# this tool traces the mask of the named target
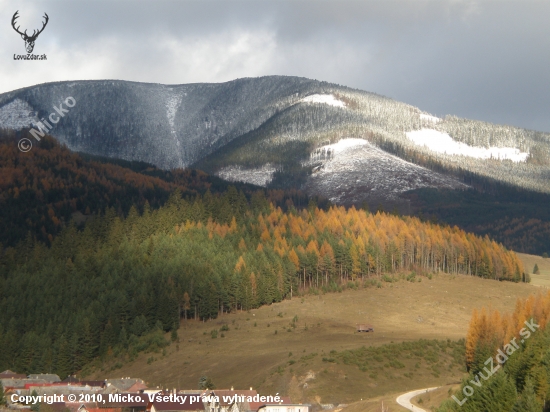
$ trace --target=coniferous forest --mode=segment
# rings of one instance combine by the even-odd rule
[[[0,224],[4,236],[0,261],[0,367],[25,373],[50,372],[64,376],[88,370],[95,361],[125,352],[127,361],[135,359],[141,351],[157,350],[169,345],[164,333],[177,330],[184,320],[210,320],[229,312],[243,311],[309,293],[328,293],[350,288],[379,287],[398,273],[425,275],[438,272],[516,282],[528,282],[531,278],[516,255],[488,237],[468,233],[455,226],[437,224],[434,220],[332,205],[324,199],[310,197],[296,190],[261,189],[247,184],[231,185],[197,170],[162,171],[145,163],[114,160],[72,153],[48,137],[27,157],[17,152],[8,135],[7,143],[0,145],[2,204]],[[466,360],[472,379],[483,371],[484,361],[517,334],[522,322],[532,317],[543,326],[502,370],[471,396],[461,408],[479,410],[480,405],[495,405],[495,410],[524,411],[541,409],[550,388],[545,348],[550,335],[546,330],[549,296],[519,301],[514,315],[474,311],[466,344]],[[458,410],[456,402],[442,405],[442,411]]]
[[[447,395],[437,412],[550,412],[550,292],[519,299],[512,313],[485,308],[473,311],[465,340],[466,306],[481,305],[479,299],[498,299],[499,309],[530,292],[531,273],[537,287],[548,283],[550,243],[550,133],[450,116],[437,117],[390,98],[334,84],[292,76],[266,76],[225,82],[170,85],[109,80],[69,81],[41,84],[0,94],[0,369],[24,374],[55,373],[67,383],[101,373],[101,380],[117,370],[144,373],[145,385],[163,392],[169,383],[198,377],[202,395],[215,387],[212,375],[251,380],[250,391],[269,390],[294,399],[278,408],[308,405],[306,411],[343,410],[343,398],[380,401],[373,388],[394,401],[398,390]],[[132,369],[150,353],[162,352],[162,364]],[[225,320],[231,312],[237,345],[228,349]],[[32,385],[23,380],[5,390],[37,394]],[[23,407],[7,398],[0,380],[0,406]],[[109,400],[111,409],[126,412],[130,405]],[[263,310],[265,317],[269,335],[257,327]],[[541,255],[523,257],[526,267],[513,251]],[[180,353],[180,337],[201,347],[186,345]],[[287,337],[284,344],[273,344],[274,335]],[[242,404],[236,400],[225,409],[241,410]],[[223,409],[218,399],[204,409]],[[191,365],[186,359],[203,359],[209,363]],[[70,110],[59,111],[60,95]],[[277,347],[278,353],[263,353],[266,346]],[[105,382],[105,393],[119,392]],[[245,330],[234,321],[246,317]],[[174,368],[158,379],[165,365]],[[359,402],[348,410],[366,410]],[[433,334],[446,340],[425,340]],[[175,407],[164,402],[157,410]],[[361,384],[362,393],[349,384]],[[342,394],[329,394],[339,386]],[[34,403],[33,412],[45,406]]]
[[[335,291],[349,284],[375,283],[388,273],[405,270],[424,272],[440,271],[516,282],[527,280],[521,263],[514,254],[491,240],[466,233],[459,229],[426,223],[412,217],[399,217],[382,213],[372,214],[354,208],[330,207],[325,211],[312,205],[300,211],[293,207],[285,212],[269,203],[261,190],[249,198],[231,186],[225,194],[214,196],[210,192],[185,199],[177,189],[164,206],[156,210],[145,207],[141,215],[133,206],[125,218],[118,217],[113,207],[90,219],[80,231],[73,225],[66,227],[53,241],[50,247],[29,237],[18,245],[5,251],[0,262],[0,344],[3,348],[0,366],[28,372],[39,370],[54,371],[64,376],[79,369],[96,356],[103,356],[118,345],[126,345],[151,331],[168,331],[177,327],[181,318],[209,319],[233,310],[246,310],[313,290]]]
[[[547,327],[550,313],[550,293],[534,295],[517,301],[514,313],[502,313],[484,308],[473,313],[466,340],[466,362],[470,375],[463,380],[460,390],[455,393],[456,400],[451,399],[444,402],[438,410],[442,412],[457,411],[473,412],[482,410],[508,412],[539,412],[547,409],[547,400],[550,394],[550,356],[548,349],[550,342],[550,331]]]
[[[162,170],[143,162],[133,162],[74,153],[58,143],[53,137],[46,136],[28,153],[21,153],[17,148],[17,139],[28,135],[26,131],[17,132],[0,129],[0,234],[0,244],[4,246],[14,246],[29,235],[49,245],[55,236],[73,219],[77,222],[85,220],[97,212],[113,207],[119,216],[127,215],[132,205],[142,211],[146,204],[153,209],[163,205],[174,190],[179,189],[183,196],[192,196],[209,191],[214,194],[226,191],[228,187],[227,182],[198,170],[186,169]],[[298,207],[309,204],[309,197],[297,190],[278,191],[273,189],[265,194],[275,204],[286,207],[287,201]],[[258,187],[245,184],[231,183],[249,196]]]

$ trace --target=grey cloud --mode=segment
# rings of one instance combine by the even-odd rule
[[[232,78],[273,74],[295,75],[329,81],[385,95],[417,106],[436,115],[450,114],[546,131],[550,131],[550,96],[547,89],[550,84],[550,25],[546,22],[550,12],[550,2],[522,0],[500,1],[421,0],[385,1],[380,0],[354,1],[321,0],[317,1],[236,1],[232,0],[162,1],[52,1],[0,1],[2,20],[8,22],[16,8],[31,10],[38,21],[43,8],[51,16],[51,25],[40,40],[41,47],[56,45],[67,54],[62,62],[66,65],[72,55],[92,60],[113,62],[99,66],[96,76],[151,82],[182,83],[194,81],[224,81]],[[48,69],[23,79],[13,61],[0,70],[0,92],[40,82],[63,80],[62,76],[84,76],[98,78],[85,70],[85,61],[72,61],[70,68],[57,66],[53,54]],[[22,46],[10,27],[0,27],[0,49],[8,59],[14,48]]]

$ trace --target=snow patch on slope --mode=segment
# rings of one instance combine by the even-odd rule
[[[397,199],[400,193],[418,188],[427,187],[447,188],[454,189],[468,187],[455,179],[429,170],[393,156],[362,139],[341,139],[337,144],[322,146],[315,153],[327,153],[325,157],[320,159],[316,156],[312,156],[311,165],[317,165],[306,183],[306,191],[329,198],[332,202],[341,204],[358,203],[368,198],[371,203],[373,199],[386,200]]]
[[[313,94],[302,99],[301,102],[310,103],[321,103],[337,107],[342,107],[342,108],[346,107],[344,102],[335,98],[332,94],[328,95],[318,94]]]
[[[253,184],[259,186],[265,187],[273,180],[273,175],[276,170],[275,166],[270,163],[269,163],[257,168],[244,168],[240,166],[227,166],[219,170],[216,175],[221,178],[228,181],[236,181]]]
[[[351,138],[346,138],[340,140],[336,143],[323,146],[319,149],[329,151],[334,154],[342,152],[350,148],[358,146],[367,145],[368,143],[365,139]]]
[[[168,97],[165,103],[167,116],[173,134],[175,134],[175,121],[174,123],[176,112],[182,100],[182,96],[177,94],[173,94]]]
[[[174,148],[173,152],[177,157],[179,163],[178,167],[184,167],[186,163],[183,158],[185,152],[182,149],[176,128],[175,121],[176,114],[180,106],[182,99],[182,94],[175,91],[173,87],[165,87],[162,94],[161,101],[164,101],[164,107],[170,131],[170,135],[172,139],[174,146],[171,146]]]
[[[36,113],[28,103],[20,99],[16,99],[0,108],[0,127],[10,129],[19,130],[23,128],[30,127],[40,120],[36,117]]]
[[[453,140],[447,133],[443,133],[432,129],[423,129],[414,131],[407,132],[406,137],[418,145],[422,145],[435,152],[440,153],[444,153],[450,155],[460,155],[472,157],[480,159],[490,159],[490,158],[502,160],[508,159],[514,162],[524,162],[528,158],[529,153],[522,152],[516,148],[506,147],[502,148],[494,147],[485,148],[481,147],[475,147]]]

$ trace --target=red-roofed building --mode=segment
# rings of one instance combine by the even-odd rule
[[[122,393],[118,394],[104,395],[103,403],[98,403],[99,408],[99,412],[120,412],[124,411],[133,412],[145,412],[148,405],[148,397],[142,394],[137,396],[132,393]],[[88,411],[91,412],[97,412],[95,411]]]
[[[24,386],[25,389],[30,389],[33,387],[72,387],[76,386],[72,383],[66,382],[57,382],[53,383],[26,383]]]
[[[0,380],[5,379],[25,379],[28,377],[27,376],[23,374],[19,374],[14,372],[10,370],[6,370],[0,373]]]
[[[248,412],[257,412],[260,407],[266,404],[264,403],[266,402],[256,402],[252,401],[254,402],[248,402],[248,406],[246,410]]]

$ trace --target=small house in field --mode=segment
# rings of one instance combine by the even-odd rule
[[[356,331],[359,332],[374,332],[374,328],[372,325],[368,324],[356,324]]]

